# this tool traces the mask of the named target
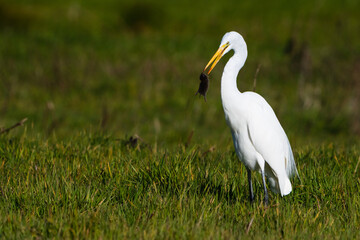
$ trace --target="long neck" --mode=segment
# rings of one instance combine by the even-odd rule
[[[236,52],[235,52],[233,56],[229,59],[225,67],[222,75],[221,84],[221,96],[223,103],[230,101],[231,102],[233,98],[232,97],[233,95],[237,95],[241,93],[240,92],[237,87],[237,76],[241,68],[242,68],[244,64],[246,59]]]

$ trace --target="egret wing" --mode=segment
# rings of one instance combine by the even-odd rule
[[[287,176],[291,176],[296,168],[294,162],[290,144],[285,133],[273,110],[263,97],[255,93],[250,92],[246,92],[247,97],[251,98],[251,104],[252,102],[251,110],[247,124],[248,128],[248,133],[253,145],[258,153],[261,154],[265,161],[277,175],[283,174],[286,170]]]

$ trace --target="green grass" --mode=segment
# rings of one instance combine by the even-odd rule
[[[358,149],[324,146],[316,150],[306,149],[295,153],[302,184],[298,180],[294,180],[294,192],[283,198],[274,194],[270,194],[270,207],[265,208],[262,203],[263,195],[260,174],[255,174],[255,185],[256,199],[253,205],[249,204],[246,171],[244,167],[236,158],[232,150],[217,150],[210,152],[199,145],[181,146],[174,150],[156,149],[152,146],[141,144],[131,147],[126,141],[107,136],[94,136],[84,133],[67,142],[60,141],[55,143],[30,140],[25,136],[17,139],[1,138],[0,145],[1,160],[0,175],[1,196],[0,201],[1,223],[0,238],[100,238],[145,239],[166,238],[198,239],[221,238],[236,239],[244,237],[277,239],[282,238],[357,238],[360,224],[360,209],[359,154]]]
[[[183,1],[178,3],[163,0],[158,2],[125,0],[51,1],[0,0],[0,130],[28,117],[26,124],[0,136],[0,238],[126,238],[130,239],[167,238],[273,238],[356,238],[360,224],[359,220],[360,78],[360,40],[359,1],[283,1]],[[206,102],[194,95],[199,85],[199,74],[217,48],[223,34],[231,30],[239,31],[247,42],[249,54],[246,64],[239,74],[238,86],[241,91],[251,90],[256,69],[261,64],[256,89],[273,107],[291,142],[302,181],[295,179],[293,193],[283,198],[271,193],[269,209],[263,208],[260,176],[255,178],[256,203],[249,205],[245,170],[235,157],[230,133],[224,119],[219,90],[221,73],[228,56],[219,63],[210,76],[210,86]],[[130,143],[129,138],[137,135],[142,139],[139,146]]]

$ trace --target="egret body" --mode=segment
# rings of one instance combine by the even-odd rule
[[[242,36],[236,32],[228,32],[223,37],[219,48],[205,68],[204,71],[208,70],[208,75],[223,56],[231,50],[235,53],[228,61],[223,71],[221,82],[221,98],[226,121],[231,130],[233,141],[237,156],[243,163],[247,170],[250,195],[250,201],[254,201],[254,196],[251,178],[251,171],[260,171],[264,188],[264,198],[265,204],[268,204],[268,195],[265,182],[265,176],[267,177],[271,190],[276,193],[280,193],[283,196],[289,194],[292,190],[290,179],[297,171],[290,143],[272,108],[263,97],[254,92],[247,92],[241,93],[237,87],[237,77],[238,73],[245,63],[247,56],[247,46]]]

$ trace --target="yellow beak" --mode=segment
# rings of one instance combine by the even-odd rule
[[[210,68],[207,73],[207,74],[211,74],[210,73],[212,70],[216,65],[223,55],[224,51],[226,50],[229,45],[229,43],[226,43],[219,47],[219,48],[215,54],[213,56],[204,69],[204,73],[205,71],[209,66],[212,62],[212,64]]]

